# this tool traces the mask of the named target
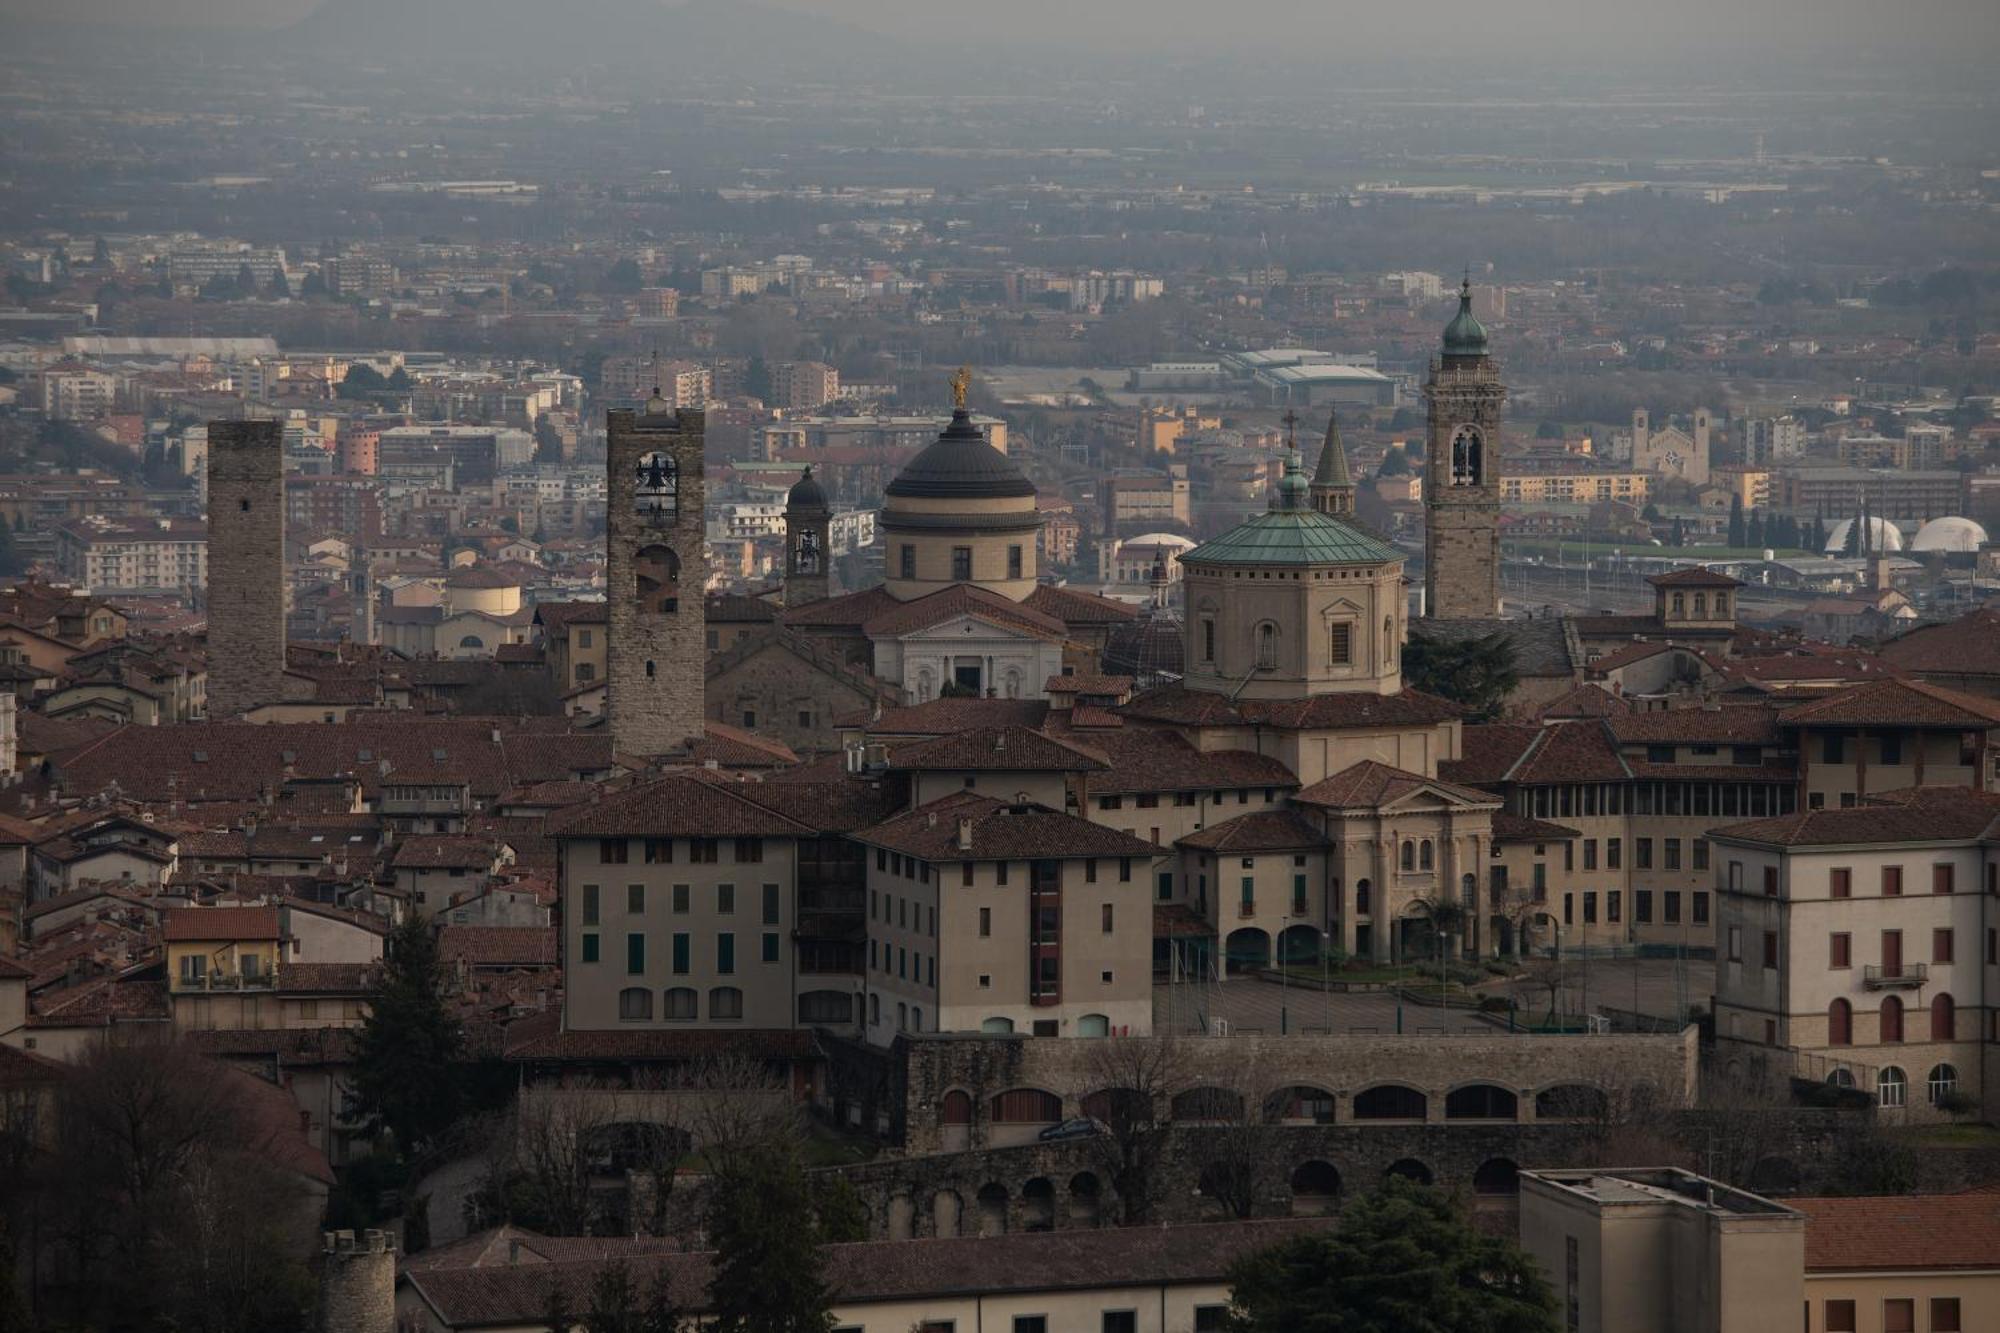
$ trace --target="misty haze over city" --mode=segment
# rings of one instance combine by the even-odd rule
[[[0,1333],[1295,1333],[1310,1329],[1637,1333],[1922,1333],[2000,1328],[2000,65],[1996,0],[1236,0],[0,0]]]

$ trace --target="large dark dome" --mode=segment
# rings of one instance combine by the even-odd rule
[[[939,438],[915,457],[885,489],[886,496],[938,499],[997,499],[1035,496],[1035,487],[1006,456],[991,446],[965,410],[960,408]]]
[[[796,510],[811,509],[825,510],[829,508],[827,497],[821,485],[813,473],[812,467],[808,463],[799,479],[789,491],[787,499],[787,508]]]

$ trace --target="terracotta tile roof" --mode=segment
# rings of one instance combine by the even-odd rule
[[[1042,858],[1148,857],[1159,855],[1163,849],[1125,833],[1035,803],[1018,807],[974,793],[959,791],[854,834],[857,840],[932,862],[976,860],[1020,860]],[[960,819],[971,820],[969,847],[960,847]]]
[[[679,1239],[664,1237],[552,1237],[511,1223],[401,1259],[398,1266],[404,1274],[439,1270],[511,1267],[519,1263],[618,1262],[641,1255],[682,1252]]]
[[[98,899],[106,899],[141,909],[150,915],[158,913],[160,906],[158,902],[122,885],[110,883],[91,883],[36,902],[23,909],[22,918],[24,922]]]
[[[1106,756],[1081,744],[1018,725],[980,728],[897,746],[887,761],[891,770],[928,772],[973,770],[1023,772],[1095,772],[1111,767]]]
[[[1074,713],[1065,718],[1052,714],[1046,728],[1106,756],[1112,768],[1088,779],[1092,795],[1180,791],[1196,792],[1270,788],[1289,791],[1297,786],[1297,777],[1278,759],[1246,750],[1199,750],[1175,731],[1145,726],[1079,729]]]
[[[1780,846],[1827,846],[1882,843],[1960,841],[2000,835],[2000,794],[1980,792],[1967,788],[1924,788],[1907,792],[1871,795],[1867,803],[1850,808],[1801,811],[1794,814],[1719,826],[1710,831],[1710,838]]]
[[[1026,607],[1069,625],[1100,625],[1120,623],[1138,618],[1138,610],[1126,603],[1079,590],[1039,583],[1025,600]]]
[[[26,979],[34,975],[34,971],[17,960],[4,954],[0,954],[0,979],[17,980]]]
[[[38,993],[29,1026],[52,1027],[107,1026],[116,1021],[168,1021],[171,1013],[165,983],[155,978],[124,974],[93,979],[72,987]]]
[[[330,1186],[336,1181],[326,1157],[309,1141],[301,1125],[299,1106],[290,1092],[246,1071],[225,1065],[218,1065],[220,1076],[231,1084],[227,1103],[242,1119],[238,1141],[247,1150],[281,1168]]]
[[[1979,697],[1916,680],[1889,680],[1869,683],[1789,707],[1778,718],[1786,726],[1891,725],[1967,729],[1983,729],[2000,726],[2000,701]]]
[[[1171,938],[1193,938],[1212,937],[1217,933],[1215,927],[1185,903],[1155,903],[1154,908],[1154,939]]]
[[[880,610],[861,625],[862,631],[868,638],[902,637],[966,615],[1050,641],[1059,641],[1067,637],[1067,625],[1061,620],[973,584],[952,584],[935,592]]]
[[[1774,683],[1806,681],[1862,681],[1884,677],[1898,677],[1904,674],[1901,669],[1868,652],[1852,650],[1796,650],[1779,653],[1731,658],[1727,664],[1727,674],[1743,680]]]
[[[1495,805],[1499,802],[1491,793],[1439,779],[1433,779],[1372,760],[1365,760],[1300,790],[1292,798],[1296,803],[1337,809],[1378,808],[1420,791],[1428,791],[1444,797],[1451,804]]]
[[[1669,641],[1640,641],[1626,644],[1601,654],[1587,662],[1587,668],[1591,673],[1600,674],[1611,671],[1673,651],[1694,651]]]
[[[879,782],[840,771],[810,778],[797,770],[778,774],[763,781],[732,784],[728,789],[738,797],[821,834],[847,833],[881,822],[904,805],[900,784]],[[728,782],[718,776],[711,781]]]
[[[772,623],[780,618],[783,608],[761,598],[726,593],[708,596],[705,601],[705,616],[710,623]]]
[[[608,605],[604,600],[591,601],[547,601],[536,604],[534,619],[547,630],[552,631],[563,629],[576,624],[599,625],[608,624]]]
[[[712,761],[722,768],[770,768],[791,766],[799,762],[799,756],[782,742],[711,720],[704,722],[704,736],[690,747],[689,762],[702,766]]]
[[[1241,815],[1196,831],[1178,839],[1176,845],[1221,853],[1315,849],[1331,846],[1331,841],[1299,814],[1288,810],[1267,810]]]
[[[1612,736],[1621,743],[1707,743],[1775,746],[1786,743],[1778,724],[1779,706],[1759,703],[1630,713],[1612,717],[1606,722]]]
[[[503,806],[525,806],[548,809],[559,809],[589,801],[599,790],[599,785],[593,782],[564,780],[524,784],[509,791],[498,798],[496,804]]]
[[[1141,693],[1119,709],[1124,715],[1184,725],[1226,726],[1259,723],[1290,730],[1365,729],[1434,724],[1462,716],[1463,710],[1448,701],[1410,689],[1391,695],[1352,693],[1325,694],[1298,700],[1239,700],[1232,704],[1226,697],[1171,684]]]
[[[164,938],[169,942],[213,942],[243,940],[278,940],[281,934],[278,909],[267,906],[249,907],[194,907],[174,908],[165,913]]]
[[[1076,1229],[1054,1232],[842,1244],[826,1248],[826,1269],[835,1305],[913,1300],[932,1297],[1120,1289],[1160,1290],[1168,1286],[1218,1283],[1239,1258],[1293,1236],[1328,1230],[1333,1220],[1300,1218],[1159,1227]],[[534,1326],[549,1306],[552,1286],[560,1285],[568,1309],[588,1309],[591,1287],[609,1255],[630,1255],[628,1241],[604,1241],[602,1252],[560,1263],[406,1270],[407,1281],[448,1327]],[[714,1258],[708,1252],[631,1255],[625,1266],[642,1289],[663,1278],[678,1309],[704,1311]]]
[[[1021,725],[1039,728],[1050,711],[1047,700],[941,698],[914,705],[881,709],[879,717],[842,720],[842,726],[864,726],[868,736],[942,736],[981,726]]]
[[[1477,786],[1494,786],[1506,782],[1507,776],[1528,750],[1540,737],[1543,727],[1532,724],[1510,723],[1467,725],[1461,732],[1461,755],[1460,759],[1441,761],[1438,767],[1441,776],[1455,782]]]
[[[719,783],[691,774],[675,774],[606,797],[589,806],[550,817],[549,835],[558,838],[599,837],[799,837],[813,834],[811,825],[778,812],[748,797],[740,789],[748,784]]]
[[[558,963],[557,930],[552,927],[445,926],[438,932],[438,950],[440,958],[447,962],[462,962],[470,966],[510,966],[549,967]]]
[[[64,1077],[68,1067],[58,1062],[12,1046],[0,1044],[0,1090],[13,1090],[54,1084]]]
[[[1555,823],[1503,812],[1493,814],[1492,827],[1494,840],[1504,842],[1541,842],[1560,841],[1581,836],[1578,830]]]
[[[288,992],[328,994],[362,994],[371,988],[378,967],[372,963],[301,963],[281,962],[278,968],[277,989]]]
[[[1949,622],[1916,627],[1882,644],[1878,650],[1881,659],[1900,669],[1917,673],[1962,676],[2000,676],[2000,653],[1994,650],[2000,643],[2000,609],[1980,608]]]
[[[1530,746],[1506,777],[1511,781],[1523,783],[1555,783],[1585,781],[1619,781],[1632,775],[1629,767],[1616,747],[1605,720],[1554,723],[1542,728],[1542,735]]]
[[[867,589],[837,597],[818,600],[797,608],[786,608],[781,615],[783,622],[793,626],[846,627],[859,628],[872,618],[902,604],[888,592],[886,586],[878,584]]]
[[[1553,720],[1617,716],[1629,713],[1632,709],[1627,701],[1594,684],[1584,684],[1545,706],[1537,716],[1543,720]]]
[[[1805,1214],[1805,1266],[1808,1272],[1845,1272],[1871,1270],[1914,1272],[1945,1270],[2000,1269],[2000,1200],[1989,1194],[1955,1194],[1872,1197],[1797,1197],[1784,1199],[1785,1205]]]
[[[398,845],[392,863],[393,868],[400,870],[460,869],[486,871],[491,869],[498,854],[497,846],[490,839],[463,835],[421,835],[404,838]]]

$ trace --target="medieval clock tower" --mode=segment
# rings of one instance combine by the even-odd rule
[[[1494,619],[1499,615],[1499,473],[1502,411],[1506,390],[1488,353],[1486,331],[1473,314],[1469,278],[1461,289],[1459,311],[1444,332],[1441,358],[1434,362],[1424,390],[1428,413],[1427,462],[1424,484],[1426,515],[1425,613],[1431,617],[1453,619]]]
[[[611,411],[607,420],[607,719],[618,753],[651,758],[683,751],[703,735],[705,672],[705,596],[707,565],[704,542],[704,415],[697,411],[676,411],[656,390],[641,412]]]

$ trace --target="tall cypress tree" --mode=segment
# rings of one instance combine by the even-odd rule
[[[716,1255],[710,1291],[714,1333],[829,1333],[833,1326],[831,1294],[824,1277],[823,1228],[814,1190],[790,1144],[741,1159],[719,1174],[708,1215],[708,1230]]]
[[[370,997],[369,1012],[355,1038],[350,1111],[393,1137],[396,1148],[406,1159],[435,1140],[456,1121],[461,1104],[463,1031],[444,998],[444,974],[433,933],[426,919],[414,915],[394,928],[386,943],[384,965]]]

